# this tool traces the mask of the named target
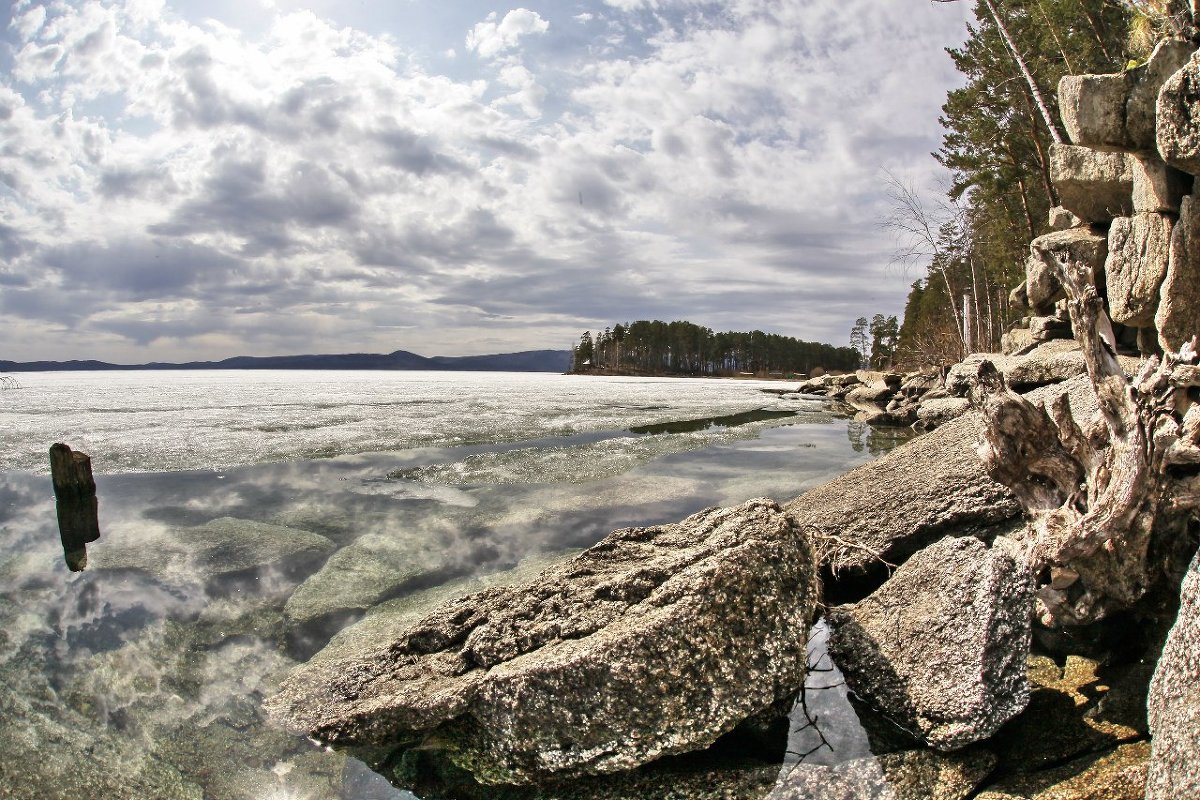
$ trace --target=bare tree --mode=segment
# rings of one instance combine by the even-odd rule
[[[885,180],[891,205],[890,212],[880,225],[895,236],[896,247],[891,262],[905,268],[928,267],[931,273],[937,273],[942,279],[961,347],[958,357],[964,356],[970,344],[964,334],[962,321],[957,304],[957,297],[950,280],[949,269],[955,259],[954,230],[962,231],[963,211],[956,205],[946,201],[931,205],[926,203],[911,184],[903,181],[893,173],[885,170]]]

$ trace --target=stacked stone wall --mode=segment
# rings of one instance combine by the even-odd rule
[[[1072,143],[1051,146],[1051,177],[1061,205],[1050,213],[1053,232],[1032,241],[1025,281],[1012,295],[1033,314],[1025,320],[1028,336],[1009,336],[1012,341],[1071,337],[1063,292],[1054,279],[1053,263],[1063,256],[1085,257],[1093,266],[1118,338],[1117,347],[1145,355],[1178,349],[1200,331],[1200,204],[1195,197],[1195,177],[1200,174],[1200,54],[1190,42],[1167,40],[1160,43],[1144,66],[1116,74],[1065,76],[1058,85],[1062,120]]]

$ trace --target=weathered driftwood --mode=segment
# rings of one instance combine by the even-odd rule
[[[72,451],[66,444],[56,443],[50,447],[51,474],[55,493],[58,524],[66,562],[72,571],[79,571],[85,568],[87,561],[86,544],[97,540],[100,536],[96,487],[92,472],[90,458],[86,453]]]
[[[1149,359],[1135,378],[1128,379],[1117,363],[1113,330],[1098,293],[1091,267],[1062,250],[1050,253],[1069,300],[1070,315],[1098,401],[1097,416],[1082,428],[1073,417],[1067,396],[1061,394],[1044,409],[1008,390],[996,369],[987,361],[980,366],[971,397],[986,419],[986,431],[979,453],[991,478],[1010,487],[1026,511],[1028,523],[1024,536],[1031,567],[1042,576],[1037,612],[1046,625],[1086,624],[1137,601],[1163,572],[1162,553],[1173,553],[1175,548],[1151,548],[1152,540],[1174,542],[1200,501],[1200,407],[1192,406],[1187,389],[1200,385],[1195,339],[1177,353]]]

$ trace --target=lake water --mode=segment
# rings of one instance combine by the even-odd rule
[[[289,669],[361,617],[401,604],[516,578],[619,527],[675,521],[702,508],[766,495],[784,501],[885,450],[895,439],[833,412],[823,401],[763,393],[782,384],[750,381],[610,378],[508,373],[231,371],[139,372],[19,374],[20,388],[0,390],[0,796],[39,798],[412,798],[358,761],[278,730],[262,719],[259,704]],[[101,539],[88,546],[88,568],[72,573],[64,563],[48,469],[47,447],[60,441],[91,455],[98,486]]]

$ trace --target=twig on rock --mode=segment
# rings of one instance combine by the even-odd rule
[[[866,553],[874,560],[886,566],[890,571],[895,569],[897,565],[886,560],[880,552],[863,544],[846,539],[836,534],[827,532],[815,525],[810,523],[803,528],[813,542],[814,551],[818,564],[833,564],[830,569],[836,578],[840,573],[831,556],[846,550],[855,550]]]

